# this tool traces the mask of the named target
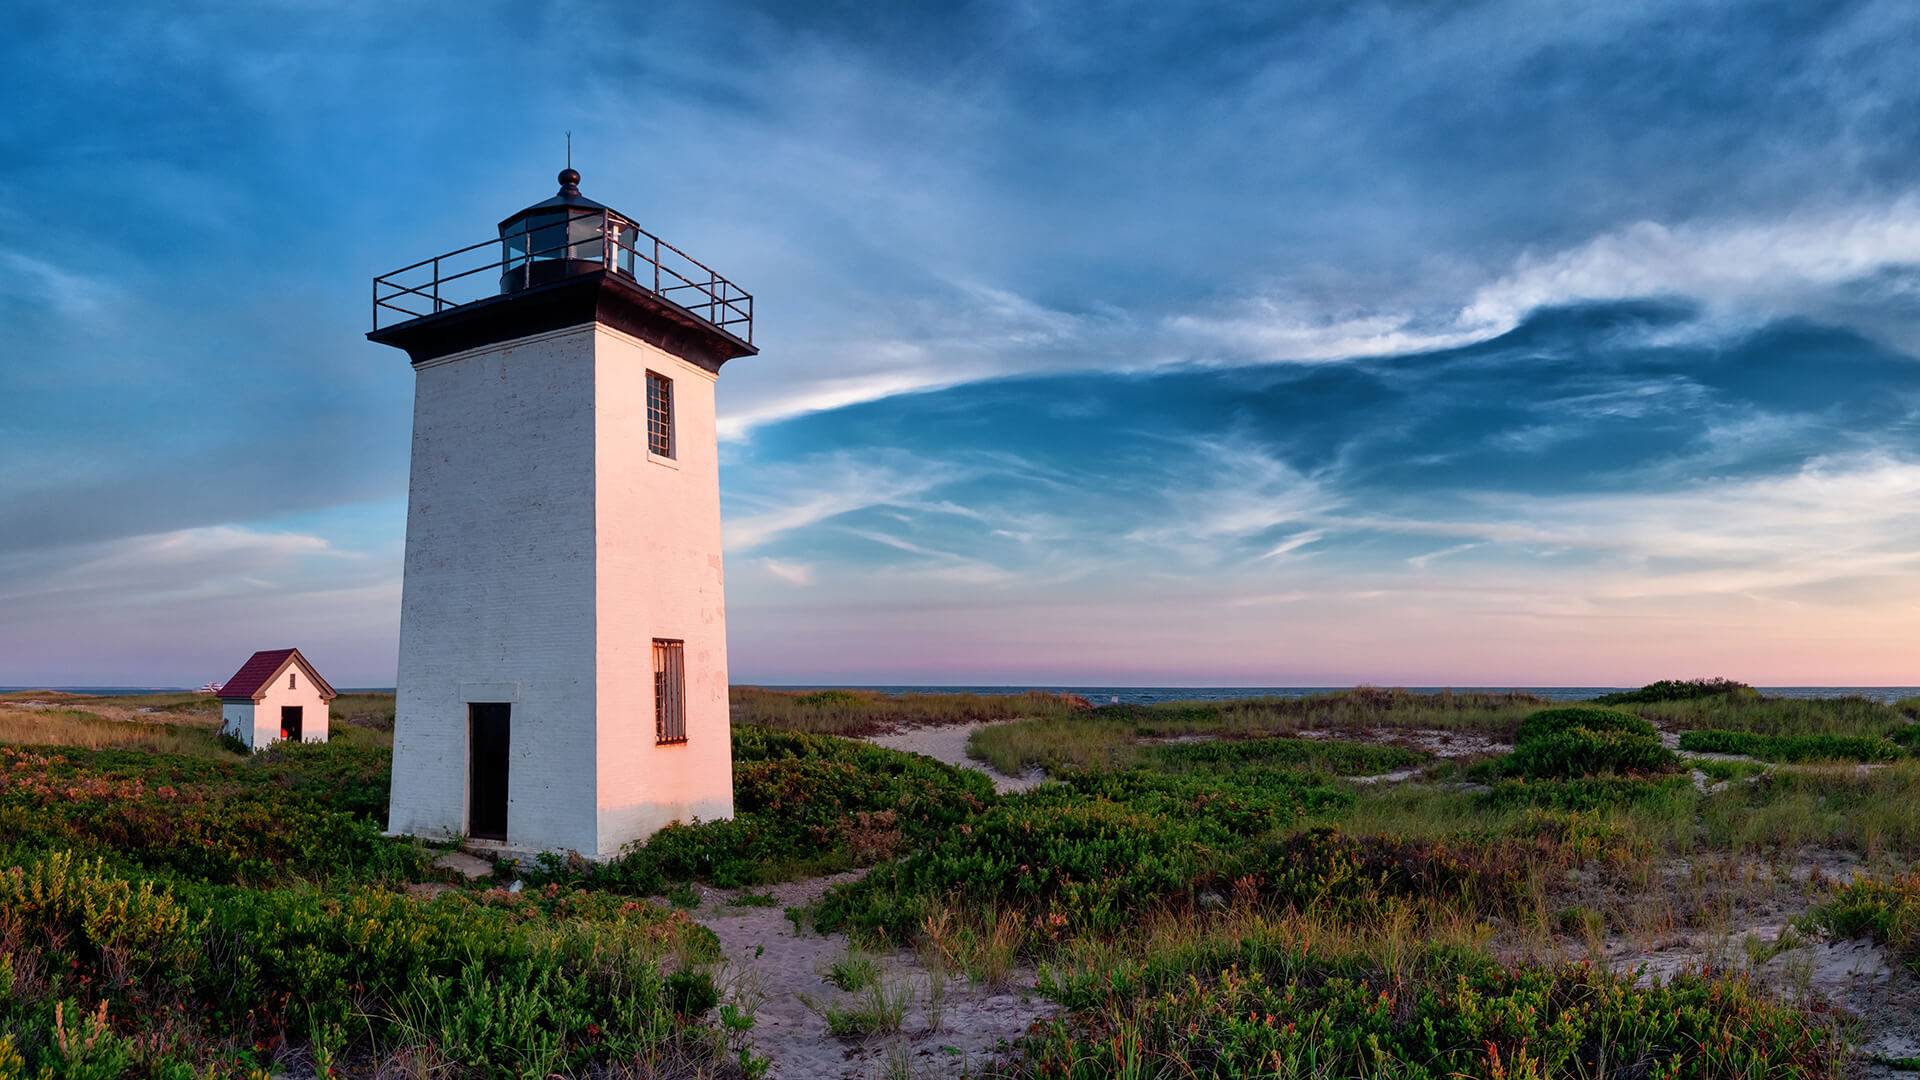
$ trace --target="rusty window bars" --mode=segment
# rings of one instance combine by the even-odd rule
[[[688,741],[685,723],[684,643],[676,639],[653,639],[655,690],[656,736],[658,744],[680,744]]]

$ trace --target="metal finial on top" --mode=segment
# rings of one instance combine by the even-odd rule
[[[578,185],[580,180],[580,174],[571,167],[571,131],[566,131],[566,154],[567,166],[558,176],[561,195],[579,195]]]

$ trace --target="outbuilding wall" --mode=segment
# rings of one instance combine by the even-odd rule
[[[250,747],[260,749],[255,743],[253,735],[255,707],[251,701],[222,701],[222,722],[221,733],[231,735]]]
[[[262,688],[255,707],[254,724],[256,737],[255,748],[262,749],[279,739],[281,707],[299,706],[302,710],[302,742],[327,742],[329,735],[329,705],[309,676],[296,665],[291,665]],[[291,689],[287,686],[289,673],[294,675],[295,686]]]

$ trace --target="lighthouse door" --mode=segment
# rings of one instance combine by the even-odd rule
[[[506,703],[473,703],[469,705],[470,733],[469,747],[470,773],[468,835],[476,839],[506,840],[507,830],[510,705]]]

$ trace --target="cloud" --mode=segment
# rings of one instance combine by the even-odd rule
[[[1452,304],[1419,294],[1376,296],[1374,307],[1330,312],[1321,301],[1302,295],[1277,294],[1251,298],[1224,312],[1174,314],[1165,321],[1170,339],[1160,353],[1222,362],[1327,362],[1448,350],[1508,334],[1541,309],[1618,300],[1676,298],[1704,305],[1711,320],[1689,320],[1647,335],[1648,342],[1708,341],[1785,316],[1808,315],[1891,335],[1904,347],[1920,346],[1920,198],[1905,196],[1886,203],[1814,208],[1764,220],[1698,219],[1671,224],[1639,220],[1562,250],[1520,253],[1507,270]],[[1886,293],[1877,305],[1859,305],[1862,291]]]
[[[1445,323],[1408,311],[1385,310],[1340,316],[1328,314],[1304,298],[1268,296],[1251,299],[1224,315],[1176,314],[1165,322],[1170,337],[1187,340],[1193,358],[1205,358],[1211,350],[1223,350],[1217,362],[1327,362],[1444,349],[1487,339],[1500,332],[1485,324],[1463,326]]]
[[[814,583],[815,575],[812,567],[800,563],[769,558],[756,559],[757,564],[778,578],[792,585],[803,587],[810,586]]]
[[[25,556],[14,556],[0,563],[0,599],[17,604],[59,598],[63,603],[86,602],[107,598],[113,603],[165,603],[184,596],[261,592],[261,579],[313,558],[357,558],[354,554],[335,551],[324,538],[308,535],[264,532],[228,525],[173,531]]]
[[[1408,565],[1424,570],[1434,561],[1481,547],[1481,542],[1476,541],[1451,546],[1419,555],[1410,557],[1405,560]]]
[[[90,544],[0,555],[0,604],[9,616],[0,622],[0,683],[193,685],[226,675],[254,649],[296,644],[343,685],[378,685],[390,683],[398,622],[400,560],[398,550],[345,551],[318,534],[226,525],[133,536]]]
[[[788,533],[856,510],[888,505],[919,496],[957,475],[953,467],[898,454],[882,455],[882,461],[866,461],[857,453],[833,453],[777,466],[756,475],[756,494],[737,494],[733,499],[748,512],[730,514],[724,520],[725,548],[731,552],[750,552]]]
[[[17,250],[0,249],[0,298],[13,298],[25,304],[47,306],[55,317],[75,321],[99,319],[122,293],[121,289],[98,276],[80,273],[72,269]]]
[[[1318,478],[1303,473],[1262,448],[1244,440],[1195,439],[1186,465],[1190,475],[1172,484],[1166,495],[1166,509],[1126,533],[1129,542],[1152,546],[1202,563],[1234,558],[1238,543],[1286,526],[1305,527],[1334,513],[1345,501]],[[1280,555],[1320,538],[1309,530],[1266,550],[1261,559]]]
[[[1789,314],[1816,314],[1835,305],[1834,289],[1857,285],[1891,268],[1920,268],[1920,199],[1908,196],[1883,205],[1815,209],[1761,221],[1692,221],[1671,226],[1646,220],[1606,233],[1578,247],[1548,254],[1526,253],[1504,277],[1480,287],[1458,316],[1461,327],[1495,334],[1510,329],[1536,309],[1585,301],[1677,296],[1705,303],[1715,310],[1759,320]]]

